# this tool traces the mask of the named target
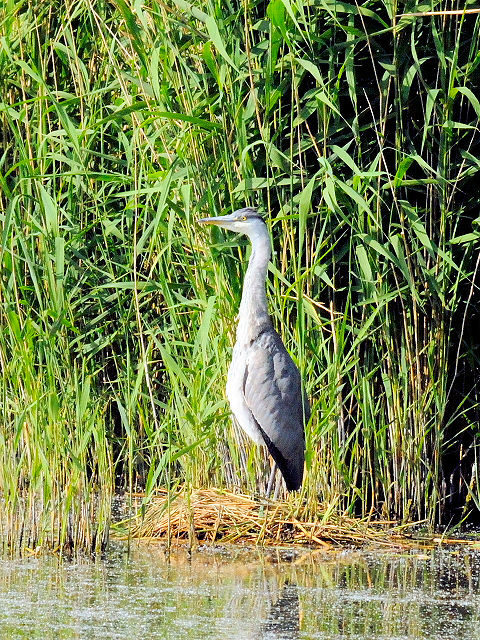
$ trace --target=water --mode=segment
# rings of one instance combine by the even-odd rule
[[[411,551],[407,553],[342,551],[331,553],[305,551],[291,552],[212,548],[197,552],[190,559],[185,552],[173,554],[168,563],[161,546],[141,544],[128,553],[126,547],[118,547],[103,560],[61,561],[53,557],[12,561],[0,559],[0,639],[7,639],[127,639],[131,640],[168,639],[205,639],[278,640],[313,639],[397,640],[416,639],[441,640],[480,640],[480,552],[462,549],[438,551]]]

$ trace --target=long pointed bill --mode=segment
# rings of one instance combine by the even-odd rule
[[[197,220],[197,223],[203,225],[201,226],[206,226],[210,225],[219,226],[230,230],[232,224],[236,221],[233,214],[229,215],[216,217],[210,217]]]
[[[210,218],[205,218],[197,220],[197,223],[205,226],[210,225],[220,225],[222,220],[222,217],[212,217]]]

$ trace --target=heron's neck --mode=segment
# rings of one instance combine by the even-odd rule
[[[252,251],[244,281],[242,297],[238,317],[237,338],[242,338],[246,340],[253,339],[264,329],[271,326],[271,321],[269,316],[266,295],[266,281],[268,266],[271,254],[270,240],[266,227],[265,231],[251,236]]]

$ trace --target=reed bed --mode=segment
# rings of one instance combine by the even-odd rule
[[[478,186],[480,147],[479,51],[480,18],[469,0],[463,4],[372,1],[366,5],[317,0],[230,2],[215,0],[77,1],[1,2],[0,8],[0,521],[21,523],[31,513],[40,514],[35,540],[58,532],[58,544],[65,544],[72,530],[80,546],[101,546],[108,536],[110,497],[117,492],[153,494],[159,486],[171,490],[178,482],[254,495],[263,492],[266,462],[262,453],[238,434],[230,422],[224,391],[248,246],[216,229],[209,236],[196,227],[195,219],[250,204],[266,212],[274,249],[267,290],[274,324],[301,370],[313,409],[306,435],[306,480],[298,501],[306,506],[305,522],[315,522],[324,504],[333,505],[332,513],[364,518],[374,511],[382,520],[427,520],[431,526],[479,518],[479,251]],[[93,496],[102,496],[102,509],[91,509]]]
[[[327,549],[340,545],[354,545],[405,546],[410,544],[410,539],[404,534],[406,526],[396,522],[377,519],[361,519],[341,516],[326,505],[320,505],[315,522],[309,521],[306,506],[299,506],[292,500],[270,502],[256,499],[251,496],[217,489],[199,489],[181,488],[172,493],[161,491],[151,499],[147,509],[139,509],[136,516],[113,526],[114,536],[122,538],[145,539],[157,539],[171,546],[187,544],[191,547],[199,544],[230,543],[273,546],[310,545]]]
[[[37,555],[45,553],[58,553],[64,556],[71,556],[78,552],[94,554],[106,550],[109,541],[111,516],[111,496],[105,494],[92,496],[88,499],[78,500],[67,509],[62,505],[57,506],[44,502],[40,495],[25,494],[19,497],[19,503],[15,509],[0,500],[0,555],[18,556],[23,555]]]

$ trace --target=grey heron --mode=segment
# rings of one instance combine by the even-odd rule
[[[252,250],[244,281],[234,348],[227,378],[226,393],[232,413],[242,429],[258,444],[266,446],[274,461],[267,492],[267,497],[271,489],[277,465],[282,474],[288,491],[299,490],[303,480],[305,439],[304,426],[309,421],[310,411],[309,402],[303,390],[300,373],[274,328],[268,312],[266,292],[266,281],[268,265],[271,255],[270,237],[264,220],[255,208],[247,207],[224,216],[204,218],[197,222],[204,225],[215,225],[234,232],[245,234],[251,242]]]

